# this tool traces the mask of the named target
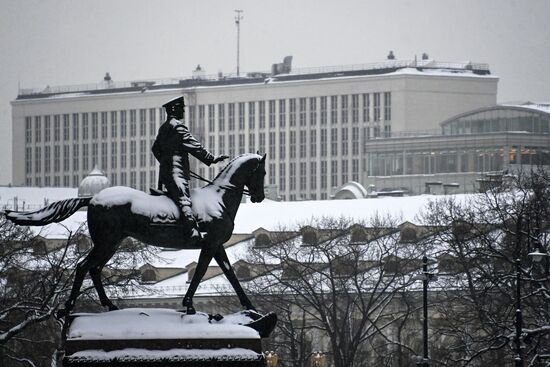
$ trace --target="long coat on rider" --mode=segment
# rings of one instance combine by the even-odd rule
[[[205,149],[182,122],[172,117],[160,126],[157,136],[152,148],[152,152],[160,164],[160,170],[159,175],[160,183],[164,185],[169,195],[178,205],[182,211],[182,215],[189,217],[191,213],[191,203],[189,191],[190,168],[189,161],[189,153],[208,166],[213,163],[215,156]]]

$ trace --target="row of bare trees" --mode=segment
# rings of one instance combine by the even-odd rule
[[[550,175],[543,169],[524,175],[510,177],[497,189],[470,196],[446,197],[430,202],[418,219],[422,226],[399,224],[392,218],[374,218],[368,223],[353,223],[345,219],[325,218],[301,227],[301,232],[283,231],[273,232],[269,237],[257,242],[247,260],[254,276],[246,282],[248,291],[255,294],[262,309],[275,311],[279,316],[277,334],[269,347],[279,353],[282,365],[295,367],[311,365],[313,354],[320,349],[327,353],[328,360],[335,367],[362,366],[413,366],[422,354],[422,293],[419,278],[424,253],[435,260],[434,269],[438,276],[430,285],[429,299],[430,325],[429,339],[431,366],[471,366],[512,364],[516,356],[516,260],[520,258],[520,287],[522,311],[521,354],[526,366],[546,366],[550,356],[550,297],[549,257],[537,264],[528,255],[548,248],[550,237]]]

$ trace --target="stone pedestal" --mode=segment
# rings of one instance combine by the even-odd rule
[[[72,316],[72,321],[67,334],[63,367],[82,366],[111,366],[144,367],[161,366],[165,367],[206,366],[250,366],[265,367],[265,362],[261,348],[261,338],[257,331],[245,325],[253,320],[241,313],[226,316],[221,320],[212,319],[206,314],[186,315],[175,310],[159,309],[127,309],[97,314],[76,314]]]

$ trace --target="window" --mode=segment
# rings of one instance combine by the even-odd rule
[[[238,111],[239,129],[241,131],[245,129],[245,103],[243,102],[239,102],[238,107]]]
[[[290,152],[290,158],[295,158],[296,156],[296,131],[290,131],[290,142],[289,146]]]
[[[120,143],[121,148],[120,159],[120,167],[122,168],[126,168],[127,152],[127,143],[124,141]]]
[[[137,188],[137,175],[135,171],[131,171],[133,172],[130,172],[130,187],[135,188]]]
[[[79,170],[79,166],[80,156],[79,147],[78,143],[74,143],[73,146],[73,171],[77,171]]]
[[[44,171],[47,175],[50,172],[51,168],[51,147],[49,146],[45,146],[44,153]]]
[[[259,101],[259,128],[261,129],[265,128],[265,101]]]
[[[279,165],[279,187],[280,191],[285,191],[286,189],[286,167],[285,163],[283,163]]]
[[[35,142],[41,142],[42,138],[41,137],[42,126],[41,125],[41,116],[35,116]]]
[[[368,94],[364,94],[362,95],[363,99],[363,122],[369,122],[370,120],[370,95]]]
[[[54,115],[54,141],[59,141],[60,139],[60,115]]]
[[[155,136],[156,134],[156,109],[154,108],[150,108],[149,111],[149,135],[151,136]]]
[[[82,145],[83,146],[82,155],[82,168],[85,172],[88,171],[89,167],[89,150],[87,142]]]
[[[139,112],[140,131],[140,136],[145,136],[146,134],[146,111],[147,113],[146,109],[140,109]]]
[[[117,112],[115,111],[111,111],[111,138],[116,138],[117,136]]]
[[[307,99],[305,98],[300,98],[299,101],[299,118],[300,126],[306,126],[306,115],[307,103]]]
[[[332,128],[331,131],[331,155],[336,156],[338,153],[338,129],[336,128]]]
[[[295,126],[296,124],[296,99],[292,98],[293,99],[289,99],[289,122],[290,126]]]
[[[239,134],[238,138],[239,154],[241,154],[245,153],[245,134]]]
[[[98,139],[98,114],[97,112],[93,112],[91,116],[92,116],[92,139]]]
[[[234,131],[235,129],[235,104],[233,103],[229,103],[228,106],[228,127],[229,131]]]
[[[278,143],[279,149],[279,159],[284,160],[286,157],[286,141],[285,143],[286,137],[286,133],[283,131],[279,133],[279,145]]]
[[[149,176],[150,186],[156,186],[157,182],[156,177],[156,172],[155,170],[151,170],[149,173]]]
[[[269,135],[269,156],[271,157],[275,157],[276,151],[276,143],[275,132],[270,132]]]
[[[41,172],[41,163],[42,159],[41,152],[41,147],[36,147],[35,150],[35,173],[40,174]]]
[[[117,169],[117,142],[111,142],[111,169]],[[114,184],[112,181],[111,183],[114,185]]]
[[[83,135],[83,139],[86,140],[89,138],[89,129],[88,114],[82,114],[82,125]]]
[[[235,135],[229,135],[229,144],[228,149],[229,147],[229,153],[228,153],[230,157],[234,157],[235,155],[236,148],[235,139]]]
[[[124,138],[127,136],[127,111],[120,111],[120,135],[123,139]]]
[[[224,104],[218,104],[218,130],[221,132],[225,131],[225,108]]]
[[[334,187],[338,186],[338,161],[334,160],[332,160],[331,165],[331,186]]]
[[[353,127],[352,130],[352,154],[354,155],[358,155],[359,153],[360,136],[359,135],[359,127]]]
[[[93,143],[92,144],[92,168],[94,168],[98,163],[98,144],[99,143],[95,142]]]
[[[320,98],[320,121],[321,125],[326,125],[327,123],[327,97],[325,96],[321,97]]]
[[[221,136],[220,135],[218,144],[219,146],[219,151],[222,155],[225,151],[225,136]]]
[[[67,172],[68,171],[70,171],[70,149],[69,145],[64,145],[63,150],[63,170]]]
[[[64,114],[63,117],[63,138],[66,142],[67,141],[70,139],[70,121],[69,116],[68,114]]]
[[[338,100],[338,96],[331,96],[331,124],[336,124],[338,121],[337,107]]]
[[[215,130],[215,105],[213,104],[209,104],[208,107],[208,128],[210,133],[213,133]]]
[[[349,179],[348,172],[348,162],[347,160],[343,160],[341,161],[342,165],[342,184],[348,182],[348,177]]]
[[[25,151],[25,170],[26,174],[28,174],[32,173],[32,148],[28,147],[27,147]]]
[[[269,166],[269,173],[268,171],[269,177],[269,181],[270,185],[275,185],[276,173],[276,166],[274,163],[270,163]]]
[[[321,167],[320,178],[321,184],[320,182],[321,189],[326,189],[327,187],[327,161],[321,161]]]
[[[27,116],[26,118],[25,116],[25,141],[27,144],[32,143],[32,118]]]
[[[142,139],[140,142],[140,165],[141,167],[145,167],[147,162],[147,149],[146,140]]]
[[[125,172],[121,172],[120,175],[120,180],[121,182],[119,183],[123,186],[126,186],[127,184],[127,173]]]
[[[349,152],[348,151],[349,146],[348,133],[348,128],[346,127],[347,128],[342,128],[341,133],[342,133],[341,144],[341,153],[343,156],[347,156]]]
[[[307,189],[307,167],[306,162],[300,162],[300,174],[299,172],[300,177],[300,181],[299,186],[301,191],[303,191]]]
[[[255,102],[248,102],[248,110],[249,108],[248,115],[248,119],[249,129],[252,130],[255,128]],[[250,145],[253,146],[253,144]]]
[[[342,95],[341,98],[341,121],[343,124],[348,123],[348,96],[346,95]]]
[[[352,123],[358,123],[359,121],[359,95],[355,94],[353,95],[352,96]]]
[[[55,172],[59,172],[60,170],[60,147],[61,146],[58,145],[54,146],[54,170]]]
[[[50,116],[44,116],[44,140],[45,142],[49,142],[51,139],[52,133],[51,129]]]
[[[114,172],[112,173],[111,174],[111,179],[110,177],[111,185],[114,186],[118,185],[117,177],[117,173],[115,172]]]
[[[130,143],[130,166],[131,168],[135,168],[137,164],[137,158],[136,154],[137,152],[136,143],[137,142],[132,140]]]
[[[311,126],[315,126],[316,125],[317,115],[317,101],[316,97],[312,97],[308,100],[310,101],[309,108],[310,124]]]
[[[310,157],[314,158],[315,156],[316,158],[317,148],[317,132],[316,130],[312,130],[311,132],[310,130]]]
[[[72,114],[73,130],[73,138],[74,140],[78,140],[80,137],[79,131],[80,129],[79,115],[75,113],[76,114]],[[65,139],[68,140],[68,138]]]
[[[280,100],[279,101],[279,126],[281,127],[285,127],[286,123],[286,100],[282,99]]]
[[[384,120],[389,121],[391,120],[391,92],[384,92]]]
[[[275,126],[276,110],[275,105],[276,105],[276,101],[274,100],[269,100],[269,126],[270,128],[274,128]]]
[[[151,167],[155,167],[156,163],[156,159],[154,155],[153,154],[149,148],[149,164]],[[153,137],[150,141],[150,142],[149,146],[152,147],[154,143],[154,139]],[[212,144],[211,147],[214,147],[214,144]]]
[[[299,134],[300,146],[300,158],[305,158],[307,154],[307,135],[305,130],[301,130]]]
[[[101,162],[101,167],[102,169],[106,169],[108,165],[108,143],[106,142],[102,142]]]
[[[142,191],[146,191],[147,187],[146,182],[146,172],[141,171],[140,173],[139,171],[139,177],[140,177],[139,181],[140,181],[139,185],[139,189]]]
[[[266,152],[266,144],[265,133],[260,133],[259,136],[259,151],[263,153]]]
[[[374,101],[374,105],[373,109],[374,115],[374,121],[380,121],[381,117],[380,110],[380,93],[374,93],[373,95]]]
[[[101,112],[101,137],[102,139],[106,139],[108,136],[108,116],[107,112]]]
[[[327,139],[327,129],[321,129],[320,140],[320,153],[322,157],[326,157],[327,155],[328,148],[327,145],[328,144]]]

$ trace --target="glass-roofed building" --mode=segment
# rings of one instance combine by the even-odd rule
[[[418,194],[430,192],[471,192],[481,190],[501,178],[504,172],[530,168],[534,165],[543,165],[550,166],[550,103],[527,103],[514,105],[509,104],[476,109],[456,116],[441,122],[441,135],[428,135],[374,139],[368,141],[365,147],[367,158],[365,175],[362,183],[379,192],[402,192],[406,194]]]

